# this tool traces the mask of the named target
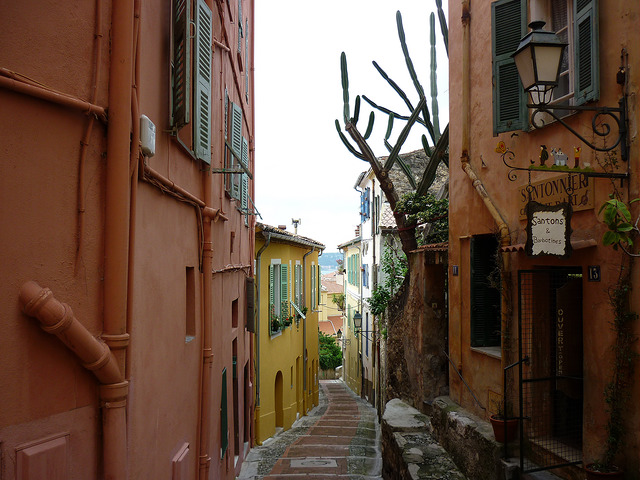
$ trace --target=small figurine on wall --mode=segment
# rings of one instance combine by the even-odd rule
[[[554,164],[557,166],[566,166],[567,164],[567,155],[562,152],[561,148],[556,149],[554,148],[551,153],[554,157]]]
[[[574,159],[575,163],[574,164],[574,168],[579,168],[580,155],[581,151],[581,147],[575,147],[574,145]]]
[[[539,158],[540,158],[540,166],[545,166],[545,163],[549,156],[546,145],[541,145],[541,150]]]

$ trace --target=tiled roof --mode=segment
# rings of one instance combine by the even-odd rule
[[[256,224],[256,234],[260,230],[269,234],[272,234],[272,239],[302,245],[316,247],[322,250],[325,250],[325,245],[312,239],[300,235],[294,234],[282,229],[258,222]]]
[[[343,321],[342,316],[338,315],[334,316],[329,316],[327,321],[322,321],[318,322],[318,327],[321,332],[327,335],[335,335],[338,330],[342,329],[343,325]]]

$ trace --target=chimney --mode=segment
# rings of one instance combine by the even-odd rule
[[[278,229],[283,230],[287,231],[286,230],[287,226],[285,225],[278,225]]]
[[[356,237],[360,236],[360,225],[357,225],[355,229],[355,235]]]

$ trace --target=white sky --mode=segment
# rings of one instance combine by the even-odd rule
[[[359,221],[359,193],[353,189],[359,173],[368,169],[369,165],[352,155],[342,143],[335,129],[336,118],[344,129],[340,63],[340,53],[345,50],[348,66],[351,115],[356,95],[365,95],[378,104],[406,114],[407,107],[371,64],[375,60],[404,91],[415,106],[418,96],[408,73],[398,38],[396,23],[396,10],[401,12],[409,51],[431,111],[430,73],[429,12],[436,11],[435,0],[343,0],[339,1],[255,0],[255,35],[256,183],[255,204],[262,217],[261,222],[274,226],[284,224],[293,233],[292,218],[301,219],[297,233],[325,244],[327,252],[337,251],[337,245],[353,238],[355,228]],[[448,121],[448,63],[436,14],[437,72],[441,131]],[[388,155],[382,140],[387,126],[387,116],[376,110],[375,129],[368,142],[377,156]],[[402,153],[422,148],[419,135],[428,132],[420,125],[415,125],[412,131],[419,134],[405,142]],[[370,107],[362,100],[358,127],[361,133],[365,132]],[[396,121],[391,141],[398,135],[404,123]]]

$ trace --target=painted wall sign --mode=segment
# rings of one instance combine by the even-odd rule
[[[594,183],[591,178],[586,177],[582,174],[571,174],[552,178],[538,182],[532,183],[531,200],[546,205],[555,205],[569,201],[571,204],[573,211],[580,211],[594,208]],[[519,187],[518,196],[520,219],[526,219],[526,205],[529,200],[526,185]],[[571,195],[568,195],[567,190],[571,191]]]
[[[526,253],[531,256],[546,255],[551,255],[568,258],[571,254],[570,236],[571,232],[570,222],[571,218],[571,205],[565,202],[554,206],[545,205],[535,202],[530,202],[527,206],[527,225],[526,227],[527,239],[525,246]]]

